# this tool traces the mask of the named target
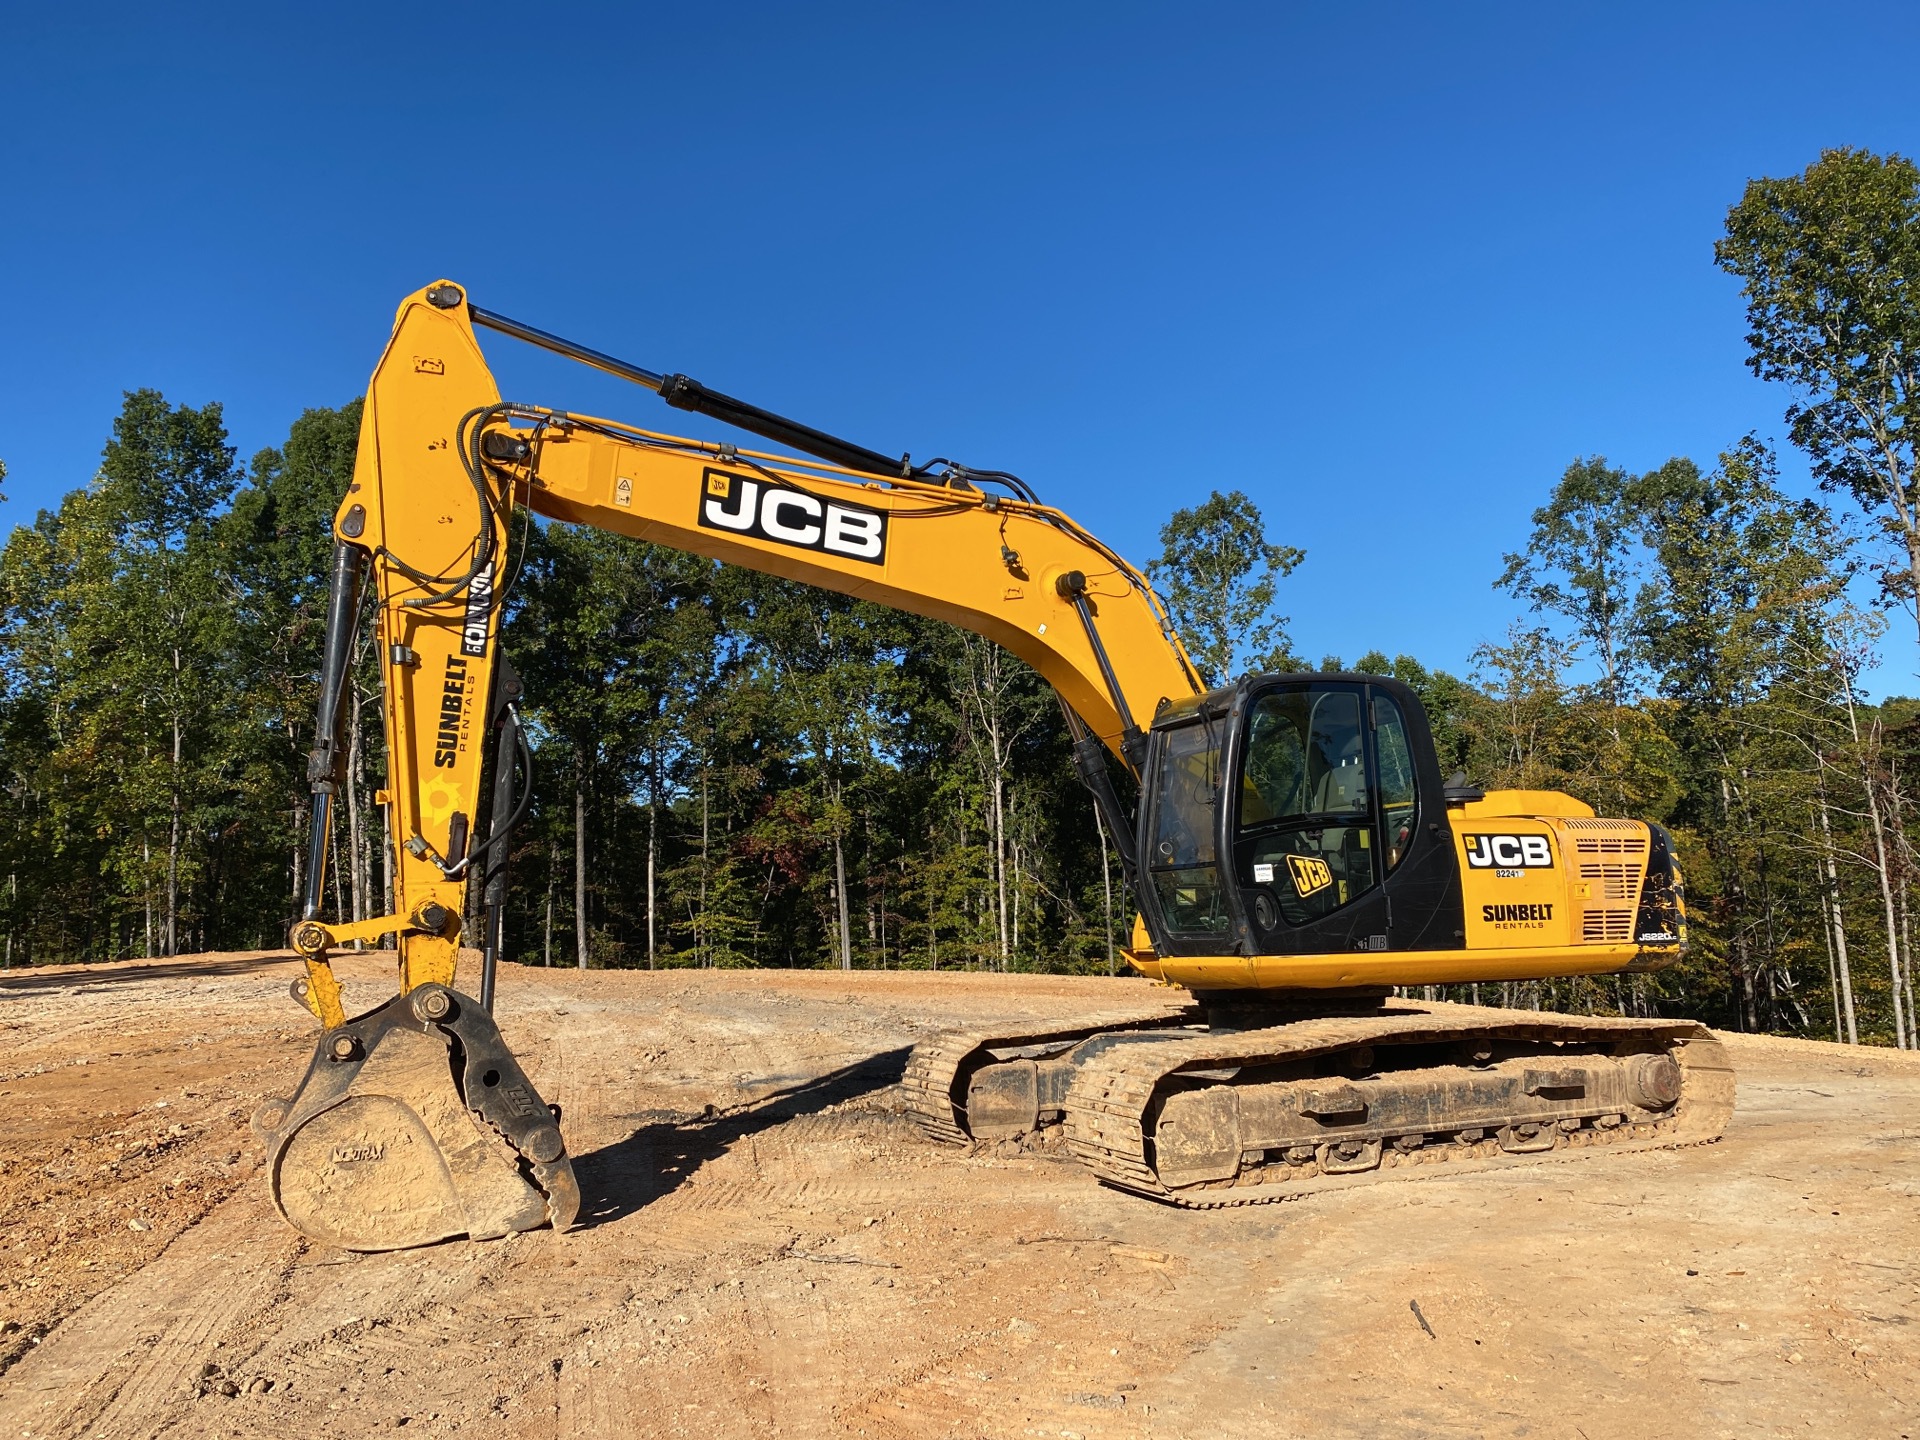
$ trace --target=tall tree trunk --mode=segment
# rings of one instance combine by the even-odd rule
[[[183,752],[183,731],[180,716],[176,710],[172,723],[171,812],[168,858],[164,952],[168,957],[177,953],[179,863],[182,835],[182,803],[180,774]],[[174,658],[176,673],[180,667],[179,651],[175,648]]]
[[[1902,969],[1898,937],[1897,901],[1894,891],[1891,859],[1881,811],[1878,778],[1870,767],[1865,777],[1867,798],[1876,859],[1875,871],[1879,881],[1883,906],[1889,962],[1896,1048],[1908,1049],[1908,1030],[1902,990]]]
[[[587,904],[586,837],[586,759],[584,747],[576,747],[575,760],[574,820],[576,941],[577,966],[583,970],[588,968],[589,954]]]
[[[1011,870],[1011,941],[1009,957],[1017,957],[1019,952],[1022,909],[1021,900],[1022,848],[1016,839],[1010,838],[1009,843]]]
[[[1829,963],[1829,989],[1834,1039],[1836,1043],[1846,1043],[1842,1019],[1838,975],[1835,957],[1831,917],[1823,897],[1821,909],[1822,931]]]
[[[864,884],[863,889],[863,907],[865,915],[867,943],[870,951],[875,947],[878,937],[875,909],[875,888],[874,877],[871,815],[863,809],[862,819],[863,837],[862,863]],[[881,969],[885,968],[883,959]]]
[[[142,839],[144,930],[144,958],[154,958],[154,912],[151,879],[151,860],[150,845],[144,834]]]
[[[836,824],[834,836],[835,884],[839,932],[839,967],[844,971],[851,971],[850,916],[847,889],[843,842],[839,825]],[[836,810],[843,797],[836,781]]]
[[[1005,826],[1005,795],[1004,762],[997,709],[989,726],[990,751],[993,763],[991,789],[993,845],[997,900],[998,945],[998,970],[1007,971],[1010,952],[1009,935],[1009,898],[1007,878],[1007,848]]]
[[[551,968],[553,963],[553,952],[552,948],[554,899],[555,866],[550,850],[549,855],[549,882],[545,897],[543,939],[543,965],[547,968]]]
[[[709,792],[709,780],[707,767],[703,759],[701,771],[702,796],[701,859],[699,879],[699,912],[695,930],[696,964],[711,965],[711,959],[707,945],[708,924],[707,905],[710,833]]]
[[[838,934],[837,943],[839,968],[845,971],[851,971],[850,920],[846,881],[846,872],[842,837],[836,833],[834,837],[835,883]]]
[[[1920,1016],[1915,1013],[1913,986],[1913,959],[1911,913],[1912,905],[1911,890],[1915,872],[1913,852],[1906,835],[1903,818],[1904,806],[1897,761],[1890,759],[1886,790],[1886,815],[1893,838],[1896,869],[1895,892],[1899,900],[1900,943],[1904,1010],[1908,1031],[1908,1049],[1920,1048]]]
[[[306,832],[306,808],[303,802],[296,801],[292,811],[292,833],[295,838],[292,847],[292,886],[291,890],[292,916],[298,919],[304,892],[305,845],[301,842]]]
[[[1824,787],[1824,757],[1819,757],[1822,776],[1817,790],[1819,819],[1823,844],[1823,908],[1826,912],[1838,984],[1835,998],[1838,1016],[1844,1027],[1845,1044],[1858,1044],[1858,1036],[1844,918],[1827,803]]]
[[[657,949],[656,914],[657,894],[658,808],[659,765],[657,754],[652,757],[648,799],[648,838],[646,886],[647,952],[649,970],[655,969]]]
[[[1878,863],[1876,870],[1880,883],[1885,916],[1893,996],[1896,1046],[1905,1049],[1905,1019],[1901,991],[1901,974],[1892,884],[1878,790],[1876,757],[1879,749],[1880,729],[1877,721],[1870,726],[1868,735],[1863,737],[1853,690],[1850,684],[1843,691],[1854,754],[1858,762]]]

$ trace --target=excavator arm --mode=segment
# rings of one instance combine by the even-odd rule
[[[474,311],[458,287],[444,281],[406,298],[370,386],[354,480],[334,519],[337,548],[318,744],[310,766],[316,792],[305,910],[295,947],[310,959],[308,1007],[329,1026],[344,1018],[323,952],[353,939],[398,933],[402,994],[423,983],[452,984],[467,885],[496,839],[475,834],[489,736],[517,733],[518,682],[498,656],[500,607],[511,581],[509,523],[516,505],[544,517],[612,531],[947,621],[999,644],[1033,665],[1058,692],[1078,735],[1095,739],[1137,772],[1144,724],[1164,705],[1204,689],[1143,575],[1060,512],[1023,497],[908,475],[889,476],[651,432],[618,422],[501,401],[474,334]],[[346,927],[319,919],[356,589],[369,570],[377,595],[375,640],[385,673],[390,818],[396,842],[395,913]],[[789,436],[847,458],[884,458],[781,420]],[[732,401],[725,418],[771,425],[779,418]],[[497,322],[511,332],[563,344],[515,322]],[[623,365],[620,372],[680,383]],[[1128,842],[1131,822],[1112,827]]]

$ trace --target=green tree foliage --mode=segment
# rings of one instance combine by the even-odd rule
[[[1105,964],[1104,917],[1091,818],[1071,773],[1051,692],[1028,666],[952,627],[617,537],[557,525],[532,530],[521,580],[509,598],[504,645],[526,678],[539,784],[533,815],[515,850],[509,946],[518,956],[600,964],[1053,968]]]
[[[1772,454],[1749,438],[1725,454],[1710,473],[1685,460],[1672,461],[1639,481],[1635,489],[1656,571],[1636,602],[1636,626],[1645,660],[1668,704],[1665,727],[1678,747],[1684,783],[1674,826],[1706,859],[1692,868],[1702,899],[1713,906],[1716,923],[1701,954],[1710,961],[1725,959],[1736,1015],[1745,1029],[1759,1027],[1763,1003],[1776,1022],[1793,989],[1783,946],[1787,912],[1780,889],[1786,857],[1766,802],[1771,778],[1781,769],[1777,722],[1767,705],[1842,589],[1842,549],[1822,508],[1791,500],[1779,491]]]
[[[1882,716],[1858,694],[1870,627],[1845,598],[1853,564],[1847,538],[1822,506],[1783,494],[1772,452],[1748,436],[1707,467],[1679,458],[1638,477],[1594,461],[1575,461],[1536,513],[1527,551],[1510,558],[1501,582],[1562,628],[1516,623],[1503,639],[1480,646],[1459,729],[1477,773],[1497,786],[1564,790],[1601,810],[1665,823],[1672,831],[1687,878],[1694,944],[1682,966],[1642,980],[1535,987],[1529,1001],[1637,1009],[1677,1008],[1743,1029],[1828,1030],[1838,1038],[1911,1038],[1903,877],[1912,875],[1900,826],[1899,769]],[[1885,970],[1864,964],[1878,932]],[[1600,678],[1585,684],[1571,678],[1583,664]]]
[[[240,672],[251,678],[239,697],[259,746],[259,773],[287,860],[284,894],[260,895],[258,903],[274,919],[301,894],[310,798],[304,760],[313,740],[314,684],[320,664],[332,551],[330,521],[351,478],[362,408],[358,399],[336,409],[310,408],[294,422],[283,445],[260,450],[218,531],[229,574],[226,598],[234,609],[233,643]],[[347,887],[341,912],[367,917],[384,896],[369,894],[375,873],[386,869],[376,862],[369,824],[383,749],[378,676],[368,636],[363,636],[353,678],[354,704],[349,717],[349,784],[345,863],[331,865],[334,881]]]
[[[1278,583],[1305,559],[1305,551],[1269,542],[1260,509],[1240,490],[1225,493],[1214,491],[1202,505],[1175,511],[1161,531],[1162,554],[1147,570],[1193,660],[1210,684],[1224,684],[1246,670],[1299,669],[1284,617],[1274,614]]]
[[[1631,477],[1599,457],[1575,459],[1555,486],[1548,503],[1534,512],[1532,533],[1525,551],[1505,556],[1506,568],[1498,583],[1535,609],[1562,617],[1592,652],[1601,669],[1599,694],[1610,705],[1619,706],[1631,687],[1631,657],[1624,647],[1622,634],[1633,595],[1636,516],[1627,491]]]
[[[48,724],[23,787],[45,802],[34,827],[55,851],[69,858],[62,887],[83,910],[60,926],[61,937],[85,950],[126,947],[135,931],[148,954],[194,947],[219,920],[218,905],[229,893],[212,879],[236,860],[230,845],[246,827],[249,735],[226,700],[238,689],[235,638],[217,519],[239,480],[218,407],[172,407],[155,391],[129,393],[93,483],[13,538],[4,561],[13,701]]]
[[[1879,524],[1900,558],[1883,573],[1890,594],[1912,604],[1920,583],[1920,475],[1916,471],[1920,386],[1920,167],[1900,155],[1876,156],[1863,149],[1826,150],[1801,176],[1753,179],[1727,216],[1726,233],[1714,251],[1721,267],[1741,281],[1747,303],[1749,366],[1760,378],[1787,383],[1797,396],[1787,412],[1793,442],[1807,452],[1823,485],[1848,491]]]

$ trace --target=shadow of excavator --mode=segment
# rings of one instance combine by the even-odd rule
[[[586,1229],[623,1219],[677,1189],[702,1165],[720,1157],[741,1140],[801,1116],[818,1113],[857,1096],[874,1093],[900,1081],[911,1047],[902,1047],[872,1056],[764,1097],[738,1109],[702,1116],[633,1117],[649,1120],[625,1138],[574,1158],[574,1169],[583,1200],[575,1228]]]
[[[93,965],[63,966],[51,973],[23,968],[0,974],[0,995],[11,992],[75,991],[164,980],[199,979],[245,975],[297,964],[297,958],[290,950],[254,954],[161,961],[103,962]]]

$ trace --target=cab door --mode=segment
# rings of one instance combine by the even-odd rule
[[[1416,703],[1391,686],[1344,678],[1262,685],[1243,696],[1226,820],[1232,877],[1256,954],[1376,951],[1461,943],[1456,937],[1433,935],[1434,887],[1458,889],[1450,854],[1433,840],[1445,827],[1436,777],[1428,776],[1433,793],[1423,795],[1422,771],[1432,771],[1431,742]],[[1419,903],[1399,906],[1408,924],[1396,928],[1395,897],[1412,898],[1417,891]],[[1456,898],[1447,912],[1457,917]]]

